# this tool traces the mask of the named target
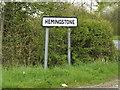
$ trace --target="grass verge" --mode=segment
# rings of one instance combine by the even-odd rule
[[[120,36],[113,36],[113,38],[111,39],[116,40],[120,40]]]
[[[50,68],[46,70],[44,70],[42,66],[34,66],[36,67],[30,66],[26,67],[20,66],[22,67],[7,68],[3,68],[2,74],[3,78],[2,82],[3,88],[62,88],[61,84],[65,84],[64,83],[68,85],[68,88],[78,87],[86,85],[92,85],[101,83],[105,82],[110,79],[117,76],[118,74],[118,63],[116,62],[109,62],[105,63],[97,62],[93,62],[95,63],[91,63],[85,64],[81,63],[77,65],[72,66],[64,65],[52,68]]]
[[[0,89],[2,89],[2,65],[0,63]]]

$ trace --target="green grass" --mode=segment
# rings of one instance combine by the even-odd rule
[[[2,87],[2,65],[0,63],[0,90]]]
[[[120,40],[120,36],[113,36],[113,38],[111,39],[116,40]]]
[[[2,74],[3,78],[2,82],[3,88],[62,88],[61,84],[65,83],[66,84],[67,84],[69,88],[76,87],[78,87],[86,85],[90,85],[97,84],[105,82],[110,79],[114,77],[117,77],[118,73],[118,66],[117,62],[109,62],[105,63],[97,62],[93,62],[95,63],[90,63],[86,64],[80,63],[82,64],[71,66],[65,65],[59,66],[52,68],[46,69],[48,70],[44,70],[42,66],[34,66],[36,67],[30,66],[26,67],[20,66],[22,67],[3,68]],[[25,72],[25,74],[22,73]]]

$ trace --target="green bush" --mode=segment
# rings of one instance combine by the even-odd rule
[[[72,58],[72,62],[80,62],[78,61],[84,62],[93,61],[99,58],[99,60],[107,60],[107,59],[111,60],[115,57],[116,53],[116,50],[114,45],[111,39],[112,35],[112,28],[110,23],[104,20],[100,19],[99,20],[96,16],[86,12],[84,9],[79,9],[75,7],[71,7],[67,8],[66,7],[66,4],[62,3],[60,4],[55,4],[57,8],[55,8],[53,12],[49,11],[50,15],[71,16],[78,17],[78,27],[76,28],[71,28],[71,44]],[[4,65],[15,64],[19,64],[28,65],[33,64],[31,65],[42,64],[44,63],[44,57],[45,37],[45,30],[46,29],[41,26],[41,20],[42,16],[37,18],[33,18],[28,16],[25,17],[26,13],[21,14],[21,12],[15,11],[19,13],[12,14],[14,15],[9,16],[9,13],[6,12],[5,17],[3,37],[3,48],[2,46],[3,51],[3,55],[2,59]],[[67,63],[67,28],[60,27],[58,28],[50,28],[49,47],[49,58],[48,62],[49,66],[54,65]],[[65,7],[59,7],[57,6],[62,6],[60,5],[65,6]],[[9,6],[8,9],[10,9]],[[58,11],[62,10],[61,11],[61,12]]]
[[[72,30],[72,36],[71,34],[72,44],[73,51],[72,53],[74,61],[77,60],[79,60],[85,62],[92,61],[90,60],[95,60],[96,58],[100,58],[100,60],[109,60],[107,59],[111,60],[115,57],[116,53],[116,47],[115,49],[114,44],[111,38],[112,36],[112,28],[110,23],[104,20],[97,20],[91,19],[83,20],[79,19],[79,24],[78,28]]]

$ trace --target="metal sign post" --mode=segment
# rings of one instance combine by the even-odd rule
[[[70,41],[70,36],[71,32],[69,27],[68,29],[68,63],[70,66],[71,62],[71,48],[70,50],[71,46],[71,42],[70,44],[71,39]]]
[[[48,65],[47,67],[48,57],[48,49],[49,37],[49,28],[46,28],[46,34],[45,38],[46,36],[45,45],[45,56],[44,65],[44,69],[47,69]]]

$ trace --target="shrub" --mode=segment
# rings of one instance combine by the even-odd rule
[[[100,58],[100,60],[104,59],[108,59],[109,58],[111,60],[115,57],[116,53],[116,47],[115,49],[114,44],[111,38],[112,36],[112,27],[110,23],[104,20],[98,20],[100,19],[96,20],[92,19],[83,20],[79,19],[79,24],[78,28],[72,30],[72,36],[71,34],[72,43],[72,47],[73,49],[72,54],[74,57],[74,61],[77,60],[84,61],[82,62],[87,62],[93,60],[97,59],[95,58]]]
[[[115,47],[111,39],[112,35],[112,28],[110,23],[104,20],[99,19],[93,15],[88,13],[84,10],[80,11],[81,10],[75,7],[72,10],[72,7],[67,8],[66,7],[66,5],[62,4],[66,9],[62,8],[62,10],[60,13],[61,8],[58,3],[58,5],[54,12],[49,12],[51,16],[52,15],[71,16],[78,17],[78,27],[76,28],[72,28],[71,31],[71,44],[72,58],[72,62],[80,62],[78,61],[84,62],[93,61],[99,58],[99,60],[105,60],[114,58],[116,51]],[[8,17],[10,18],[5,18],[5,22],[3,36],[3,58],[2,56],[3,64],[5,65],[14,63],[15,64],[19,64],[28,65],[33,64],[31,65],[42,64],[44,63],[44,57],[45,37],[45,30],[46,29],[41,26],[41,16],[40,18],[24,17],[24,14],[19,13],[17,13],[13,16],[12,15],[10,15],[15,18]],[[49,47],[49,58],[48,63],[50,66],[60,64],[67,63],[67,28],[60,27],[58,28],[50,28]],[[17,16],[16,19],[14,16]],[[11,20],[13,21],[11,23],[10,19]],[[56,9],[59,8],[59,10]]]

